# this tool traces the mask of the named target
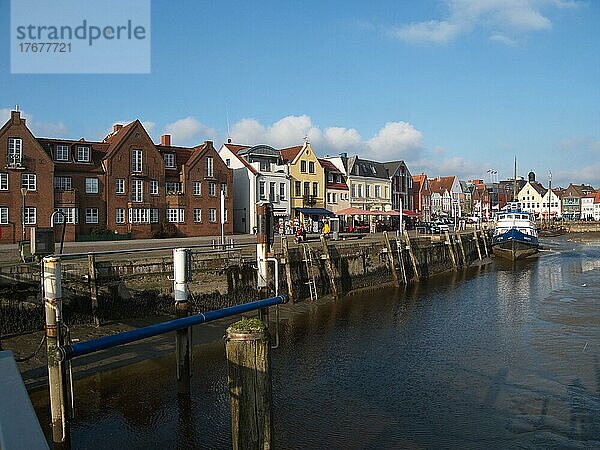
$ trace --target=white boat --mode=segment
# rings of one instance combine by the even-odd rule
[[[505,258],[513,261],[531,256],[537,254],[539,250],[538,234],[530,213],[522,211],[519,203],[510,203],[505,211],[497,213],[495,226],[492,239],[492,248],[493,252],[496,256]]]

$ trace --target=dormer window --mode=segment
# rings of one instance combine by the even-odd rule
[[[77,149],[77,160],[78,162],[89,163],[90,161],[90,148],[85,146],[78,146]]]
[[[261,160],[260,163],[260,171],[262,172],[266,172],[270,171],[270,163],[267,161]]]
[[[69,161],[69,145],[59,144],[56,147],[55,156],[55,160],[58,161]]]
[[[329,183],[333,183],[334,181],[334,175],[332,173],[328,173],[328,181]]]
[[[7,161],[9,166],[20,166],[22,161],[22,138],[8,138],[8,157]]]
[[[164,155],[165,167],[168,168],[175,168],[175,154],[171,153],[165,153]]]

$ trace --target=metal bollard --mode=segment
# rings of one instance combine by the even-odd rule
[[[190,315],[190,307],[188,299],[188,283],[191,279],[191,268],[190,249],[179,248],[173,250],[174,272],[174,294],[176,314],[176,318],[182,318]],[[176,331],[176,355],[177,371],[178,393],[186,395],[190,393],[191,361],[191,343],[192,329],[190,327]]]

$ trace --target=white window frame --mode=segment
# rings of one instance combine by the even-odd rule
[[[209,222],[212,223],[216,223],[217,221],[217,209],[215,208],[209,208]]]
[[[225,197],[229,196],[228,195],[228,186],[226,182],[221,182],[220,187],[221,185],[221,192],[223,192]]]
[[[131,180],[131,198],[132,202],[140,203],[143,202],[143,180],[140,180],[135,179]]]
[[[37,183],[37,178],[36,174],[26,173],[25,173],[21,175],[21,188],[25,188],[29,191],[36,191]]]
[[[286,200],[286,194],[285,183],[279,183],[279,191],[280,201],[282,201]]]
[[[167,208],[167,222],[172,223],[184,223],[185,219],[185,209],[183,208]]]
[[[151,208],[150,211],[150,223],[158,223],[159,221],[159,209],[157,208]]]
[[[65,191],[73,189],[72,188],[72,177],[58,176],[57,175],[54,179],[54,189],[61,191]]]
[[[259,181],[259,199],[261,200],[265,200],[266,198],[266,182],[264,181]]]
[[[115,213],[115,222],[118,224],[125,224],[125,209],[123,208],[116,208]]]
[[[58,144],[56,145],[55,154],[55,161],[69,161],[69,146],[65,144]]]
[[[95,194],[99,193],[99,182],[97,177],[86,177],[85,180],[85,193],[88,194]]]
[[[9,212],[9,208],[4,206],[1,206],[0,209],[0,225],[6,225],[8,224]]]
[[[80,162],[89,163],[90,161],[90,147],[84,146],[77,146],[77,161]]]
[[[206,177],[213,177],[214,175],[214,164],[213,157],[206,157]]]
[[[202,189],[201,188],[201,182],[199,181],[194,181],[193,184],[193,195],[196,196],[201,196]]]
[[[24,225],[35,225],[37,222],[37,212],[36,207],[26,207],[24,213],[23,221]]]
[[[193,211],[193,217],[194,223],[202,223],[202,208],[195,208]]]
[[[128,215],[129,223],[135,224],[142,223],[149,223],[149,208],[129,208]]]
[[[8,191],[9,189],[9,178],[8,173],[3,172],[1,173],[0,174],[0,190],[3,191]]]
[[[62,224],[64,221],[64,217],[66,217],[66,224],[74,224],[78,223],[78,209],[76,208],[56,207],[53,211],[63,213],[54,215],[54,224]]]
[[[142,173],[143,167],[143,153],[141,149],[133,149],[132,151],[131,162],[131,171],[134,173]]]
[[[8,138],[8,146],[7,161],[9,166],[20,166],[22,162],[22,138]]]
[[[159,193],[159,184],[158,180],[150,180],[150,195],[158,195]]]
[[[208,183],[208,195],[211,197],[215,197],[216,195],[216,183],[211,181],[211,182]]]
[[[125,179],[123,178],[116,178],[115,181],[115,194],[124,194],[126,193],[125,186]]]
[[[95,224],[99,223],[99,215],[98,208],[86,208],[85,213],[85,223],[91,224]]]
[[[171,153],[166,153],[164,154],[165,168],[176,168],[175,159],[175,154]]]

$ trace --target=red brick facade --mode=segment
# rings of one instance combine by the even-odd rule
[[[131,233],[133,238],[150,238],[176,230],[178,236],[220,235],[220,190],[226,189],[225,206],[227,219],[233,218],[233,173],[220,158],[210,141],[193,148],[170,146],[170,136],[164,135],[160,145],[155,145],[139,121],[135,121],[125,126],[115,125],[113,132],[102,142],[39,138],[33,136],[18,112],[13,111],[10,120],[0,130],[0,226],[2,243],[21,241],[22,226],[21,213],[23,197],[20,188],[29,187],[25,197],[27,215],[26,240],[33,226],[49,227],[53,211],[59,209],[67,215],[65,241],[74,241],[79,237],[103,229],[120,234]],[[233,229],[232,221],[226,220],[225,231],[229,235]],[[55,222],[62,222],[62,215],[54,214]],[[56,225],[57,237],[62,231],[62,225]]]

